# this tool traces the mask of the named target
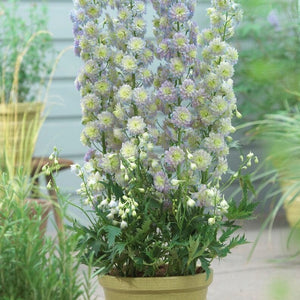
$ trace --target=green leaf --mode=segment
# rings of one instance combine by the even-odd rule
[[[124,250],[126,246],[126,243],[116,243],[114,247],[114,251],[118,254],[121,254]]]
[[[240,245],[247,244],[248,242],[245,237],[245,235],[241,235],[243,236],[237,236],[232,238],[228,246],[229,249],[231,249],[235,247]]]
[[[105,227],[104,225],[104,229],[107,233],[107,236],[108,244],[110,247],[114,245],[116,237],[121,234],[122,230],[118,227],[117,227],[110,225],[106,225]]]
[[[101,241],[97,240],[95,240],[95,241],[91,243],[92,250],[93,250],[96,256],[97,256],[101,248],[101,243],[102,245]]]
[[[210,274],[210,270],[209,268],[210,264],[209,260],[204,258],[205,257],[200,257],[201,266],[206,273],[206,276],[207,280]]]
[[[223,230],[223,232],[219,239],[220,242],[223,243],[239,228],[237,227],[233,227],[235,228],[230,227],[232,228],[228,228],[227,230]]]

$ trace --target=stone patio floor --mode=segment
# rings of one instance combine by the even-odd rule
[[[235,248],[230,255],[220,261],[215,260],[212,265],[214,272],[214,279],[208,290],[208,300],[300,300],[300,254],[292,260],[290,255],[300,250],[300,237],[293,239],[292,244],[287,250],[287,242],[290,231],[290,229],[283,217],[274,224],[272,231],[265,230],[260,238],[251,258],[249,256],[253,243],[248,244]],[[245,233],[248,241],[253,242],[257,238],[261,224],[258,220],[245,226]],[[93,280],[96,288],[94,296],[96,300],[105,300],[102,288],[98,284],[96,279]]]

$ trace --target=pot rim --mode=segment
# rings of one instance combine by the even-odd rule
[[[98,279],[103,288],[115,290],[113,289],[128,291],[128,290],[145,291],[154,289],[158,291],[182,290],[183,289],[193,290],[200,289],[206,287],[210,285],[213,279],[213,271],[214,270],[210,269],[210,274],[207,280],[206,273],[202,273],[193,275],[181,276],[157,277],[118,277],[109,275],[99,276],[98,275]]]

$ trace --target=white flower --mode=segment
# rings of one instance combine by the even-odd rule
[[[123,229],[127,228],[128,226],[127,222],[123,220],[122,221],[120,225],[120,228]]]
[[[81,176],[82,174],[81,168],[79,164],[72,164],[70,167],[72,173],[76,174],[77,176]]]
[[[175,186],[179,185],[182,181],[183,180],[172,179],[171,181],[171,185],[174,186]]]
[[[89,161],[90,162],[86,162],[84,165],[84,169],[87,170],[85,171],[89,173],[93,171],[94,167],[93,169],[93,164]]]
[[[102,200],[100,204],[98,206],[99,208],[104,207],[108,205],[108,201],[109,200],[105,199],[103,200]]]
[[[131,73],[135,72],[138,66],[137,67],[137,63],[136,58],[130,55],[125,55],[122,60],[121,63],[122,67],[124,70],[125,71]]]
[[[220,207],[221,212],[226,213],[227,213],[229,206],[226,200],[224,198],[220,203],[219,205]]]
[[[127,127],[128,131],[133,135],[136,135],[144,133],[144,128],[145,130],[146,125],[142,117],[138,116],[134,116],[128,120]]]
[[[137,147],[134,143],[130,141],[127,141],[123,143],[120,152],[123,157],[127,159],[134,157],[137,155]]]
[[[215,216],[214,218],[209,218],[208,220],[208,224],[211,225],[209,226],[214,225],[216,220],[215,221]]]
[[[188,196],[187,205],[190,207],[194,207],[196,203],[194,200],[189,197]]]
[[[111,220],[114,219],[114,214],[110,213],[107,215],[107,218]]]
[[[144,49],[146,44],[145,41],[141,38],[137,37],[133,37],[129,40],[128,45],[128,47],[133,53],[138,54],[136,53],[141,53]]]
[[[125,84],[123,85],[122,85],[118,91],[117,95],[119,99],[125,102],[130,102],[132,98],[132,89],[130,85],[126,84]]]

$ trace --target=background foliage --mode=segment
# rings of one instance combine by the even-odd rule
[[[20,0],[8,0],[0,3],[0,34],[1,38],[0,47],[0,55],[1,59],[0,66],[0,75],[1,79],[0,92],[5,94],[4,98],[8,101],[13,82],[13,78],[17,57],[24,49],[29,39],[36,33],[42,30],[47,30],[47,24],[48,20],[47,11],[47,6],[43,4],[32,3],[28,12],[21,11]],[[53,60],[51,53],[53,54],[52,43],[52,39],[49,35],[43,34],[34,38],[22,62],[19,74],[19,79],[18,102],[31,101],[35,100],[40,87],[46,82],[44,77],[50,73]]]
[[[239,62],[236,69],[235,76],[237,98],[241,101],[239,108],[243,115],[249,120],[254,120],[262,118],[264,114],[285,108],[286,100],[292,105],[298,102],[297,97],[286,91],[294,91],[299,89],[300,75],[300,44],[299,9],[297,0],[240,0],[244,11],[244,18],[235,38],[236,45],[239,51]]]

